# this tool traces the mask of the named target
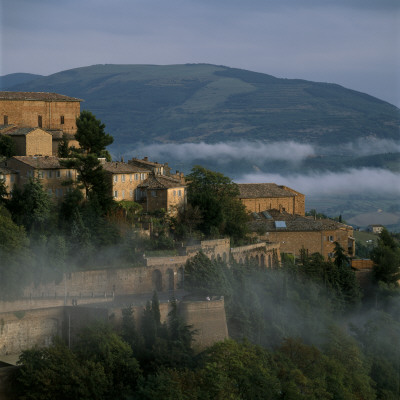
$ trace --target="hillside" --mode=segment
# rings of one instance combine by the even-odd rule
[[[335,84],[319,83],[302,80],[276,78],[270,75],[221,66],[202,64],[161,66],[151,65],[97,65],[69,70],[8,87],[8,90],[33,91],[51,91],[84,99],[81,108],[90,110],[106,124],[108,130],[115,138],[114,150],[118,151],[126,146],[136,143],[196,142],[203,141],[210,143],[239,139],[269,141],[291,140],[327,146],[367,137],[399,140],[400,110],[394,106],[371,96],[345,88]]]
[[[20,84],[26,84],[26,83],[42,77],[42,75],[33,74],[27,73],[12,73],[14,74],[9,74],[4,76],[0,76],[0,90],[4,90],[9,87]]]

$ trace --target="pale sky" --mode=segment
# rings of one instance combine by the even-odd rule
[[[400,0],[59,0],[0,0],[1,9],[0,75],[25,72],[47,75],[68,69],[96,64],[162,64],[207,63],[251,70],[285,78],[295,78],[334,83],[370,94],[400,107]]]

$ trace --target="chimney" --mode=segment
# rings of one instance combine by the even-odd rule
[[[143,158],[144,161],[148,161],[148,157],[147,156]]]

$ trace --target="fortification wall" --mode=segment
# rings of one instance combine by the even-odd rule
[[[54,308],[39,309],[27,311],[18,311],[10,313],[0,313],[0,355],[17,354],[26,349],[36,345],[41,346],[47,346],[52,343],[53,337],[57,335],[61,337],[62,331],[63,311],[63,307],[52,307]]]
[[[179,306],[180,313],[188,325],[192,325],[197,332],[194,338],[193,348],[198,351],[200,351],[219,341],[221,341],[228,337],[228,332],[223,297],[210,301],[182,301]]]

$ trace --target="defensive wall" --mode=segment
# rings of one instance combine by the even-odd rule
[[[118,326],[122,320],[122,309],[130,305],[129,303],[122,304],[116,300],[124,296],[146,294],[155,291],[172,293],[184,284],[184,266],[187,260],[201,250],[212,259],[232,259],[238,262],[249,260],[258,260],[259,265],[269,266],[269,257],[279,253],[277,245],[262,243],[230,249],[229,239],[204,241],[195,246],[188,246],[185,255],[170,257],[149,257],[144,259],[144,266],[131,268],[92,270],[72,272],[64,275],[61,281],[29,286],[25,289],[23,298],[10,302],[0,302],[0,355],[16,354],[35,345],[46,346],[50,344],[54,336],[62,336],[69,341],[73,340],[77,332],[91,321],[98,318],[109,320]],[[178,309],[188,325],[193,325],[193,329],[197,330],[194,347],[200,349],[228,336],[223,298],[216,299],[187,299],[178,303]],[[144,304],[134,305],[134,315],[138,326],[143,312]],[[160,303],[162,321],[166,320],[171,306],[167,303]]]
[[[275,267],[280,265],[280,260],[279,243],[271,243],[269,244],[264,242],[255,244],[237,247],[231,249],[231,256],[234,261],[240,264],[243,264],[249,262],[255,263],[261,267],[269,267],[267,268]]]

